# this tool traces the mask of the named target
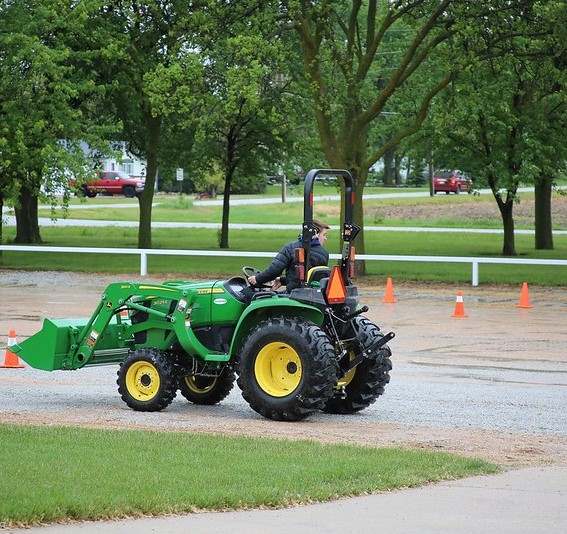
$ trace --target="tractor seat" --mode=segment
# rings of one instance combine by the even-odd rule
[[[324,278],[328,278],[330,275],[330,269],[326,266],[317,266],[313,267],[308,271],[306,283],[308,284],[316,282],[319,283]]]

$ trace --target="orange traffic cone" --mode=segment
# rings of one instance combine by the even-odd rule
[[[24,368],[24,365],[21,364],[18,356],[11,351],[9,347],[16,343],[16,333],[13,329],[9,331],[8,338],[8,345],[5,350],[4,361],[3,365],[0,365],[0,368]]]
[[[391,277],[387,277],[386,287],[384,297],[382,302],[385,303],[396,303],[397,299],[394,294],[392,279]]]
[[[528,285],[527,282],[523,282],[520,294],[519,304],[518,302],[517,307],[522,308],[533,308],[533,306],[530,301]]]
[[[453,311],[452,317],[459,318],[465,318],[469,316],[465,314],[464,305],[463,294],[460,290],[456,296],[456,300],[454,312]]]

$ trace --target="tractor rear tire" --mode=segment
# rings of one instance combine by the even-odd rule
[[[206,377],[191,375],[183,375],[179,376],[179,385],[180,393],[189,401],[195,404],[202,405],[213,405],[217,404],[227,397],[234,385],[236,377],[234,371],[225,369],[219,377]]]
[[[299,317],[282,317],[268,319],[258,323],[245,340],[239,354],[239,374],[238,383],[244,398],[255,411],[268,419],[287,421],[298,421],[321,409],[332,395],[336,377],[335,352],[326,334],[317,326]]]
[[[119,368],[117,381],[118,389],[123,401],[131,408],[137,411],[159,411],[167,407],[176,396],[177,388],[177,379],[172,362],[165,353],[152,349],[139,349],[129,355]]]
[[[384,393],[385,386],[389,383],[392,366],[390,348],[386,345],[376,351],[372,359],[366,359],[356,367],[351,375],[347,373],[346,377],[339,377],[339,385],[343,379],[347,382],[344,388],[345,399],[337,394],[328,400],[323,410],[327,413],[338,414],[352,414],[364,409],[376,401],[378,397]],[[354,319],[357,331],[357,337],[363,346],[367,346],[378,337],[383,337],[378,327],[367,319],[363,317],[358,317]]]

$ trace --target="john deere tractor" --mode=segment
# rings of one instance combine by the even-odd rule
[[[207,282],[172,281],[161,284],[122,282],[109,284],[90,319],[46,319],[40,332],[11,348],[32,367],[45,370],[72,370],[100,364],[119,364],[117,384],[119,393],[126,404],[134,410],[157,411],[167,407],[179,391],[191,403],[206,405],[217,404],[229,394],[237,377],[243,397],[255,411],[270,419],[292,421],[301,420],[318,409],[329,413],[350,414],[366,408],[384,392],[391,368],[390,352],[387,343],[395,334],[383,335],[378,327],[363,316],[367,309],[358,305],[357,287],[353,283],[355,252],[352,243],[360,229],[352,221],[354,196],[353,179],[347,170],[310,170],[305,179],[304,214],[300,247],[295,250],[295,267],[301,286],[288,293],[275,292],[268,287],[250,287],[246,279],[257,271],[249,267],[243,269],[246,276]],[[344,181],[345,217],[342,229],[342,259],[332,267],[310,267],[310,245],[317,228],[313,225],[313,187],[315,179],[321,175],[341,177]]]

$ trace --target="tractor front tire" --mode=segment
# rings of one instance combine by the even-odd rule
[[[177,380],[173,364],[165,353],[152,349],[139,349],[129,355],[119,368],[117,381],[118,389],[123,401],[131,408],[137,411],[159,411],[167,407],[176,396],[177,388]]]
[[[213,405],[217,404],[227,397],[233,387],[236,378],[234,371],[225,368],[219,377],[207,377],[183,374],[179,378],[179,388],[182,395],[189,401],[195,404],[202,405]]]
[[[389,383],[392,366],[390,348],[386,345],[379,349],[373,354],[371,359],[366,359],[346,375],[338,380],[335,396],[328,400],[323,410],[327,413],[338,414],[353,414],[366,408],[371,404],[375,402],[378,397],[384,393],[385,386]],[[383,337],[378,327],[367,319],[362,317],[358,317],[354,319],[356,327],[356,335],[362,346],[367,346],[378,337]],[[342,389],[344,393],[344,397],[340,394]]]
[[[285,317],[281,316],[261,321],[251,332],[244,342],[239,353],[239,374],[238,383],[244,398],[255,411],[268,419],[287,421],[297,421],[322,408],[332,395],[336,377],[335,352],[326,334],[317,326],[299,317]]]

